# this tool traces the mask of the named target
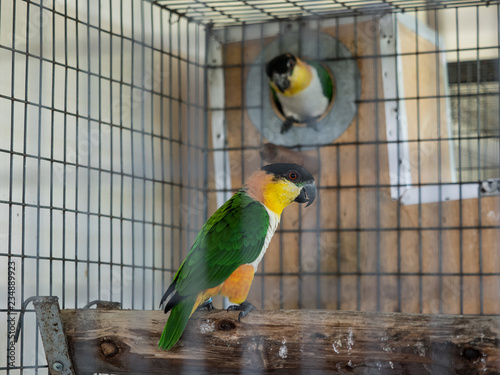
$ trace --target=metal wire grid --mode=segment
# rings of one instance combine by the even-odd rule
[[[373,105],[375,136],[367,141],[360,134],[360,118],[356,116],[352,125],[356,130],[355,141],[336,142],[320,148],[316,145],[302,145],[307,149],[314,149],[324,169],[335,170],[336,184],[321,182],[328,172],[319,172],[319,194],[317,223],[323,218],[322,212],[332,210],[337,213],[335,221],[306,228],[301,217],[306,213],[299,207],[297,226],[291,229],[285,224],[287,212],[277,233],[279,244],[279,267],[270,265],[266,256],[255,281],[262,288],[251,288],[252,297],[260,299],[262,308],[327,308],[417,312],[498,314],[499,310],[495,302],[485,309],[484,300],[486,294],[489,303],[498,296],[499,269],[497,260],[486,266],[483,256],[484,249],[490,258],[498,243],[498,204],[493,201],[493,206],[483,203],[484,199],[463,200],[461,194],[456,206],[440,201],[432,205],[424,204],[420,192],[417,206],[410,211],[417,218],[408,223],[407,210],[401,203],[396,205],[395,221],[385,224],[387,198],[386,191],[394,185],[383,182],[381,165],[387,161],[379,160],[379,151],[390,143],[379,134],[384,127],[379,120],[380,105],[387,101],[396,101],[401,106],[415,101],[418,109],[428,99],[446,99],[459,100],[469,96],[478,103],[484,95],[497,113],[499,106],[498,84],[491,90],[484,94],[478,88],[472,95],[461,88],[449,93],[440,91],[440,79],[446,72],[438,68],[436,78],[437,94],[428,96],[417,83],[416,95],[391,98],[376,96],[359,100],[359,105]],[[239,60],[231,55],[233,49],[225,51],[225,70],[240,70],[239,75],[242,79],[240,96],[224,106],[225,114],[236,122],[233,112],[241,111],[239,123],[229,128],[228,132],[241,131],[239,144],[213,150],[234,153],[231,166],[242,181],[233,181],[233,190],[244,181],[256,152],[262,147],[264,139],[249,136],[244,128],[243,76],[253,62],[247,58],[257,46],[263,47],[267,29],[279,29],[281,35],[289,31],[290,22],[285,20],[272,25],[260,25],[260,39],[255,44],[246,36],[249,25],[233,28],[241,40]],[[400,134],[397,141],[398,147],[406,143],[417,145],[418,170],[416,188],[439,184],[439,190],[468,181],[464,176],[467,168],[461,157],[457,157],[457,182],[447,181],[442,176],[440,161],[442,157],[441,142],[453,141],[461,147],[466,143],[481,143],[488,139],[498,143],[498,135],[481,133],[483,128],[482,115],[487,108],[479,105],[475,134],[460,132],[444,137],[425,137],[421,132],[422,121],[417,110],[417,138],[404,140]],[[436,47],[431,51],[420,50],[418,19],[420,11],[408,12],[415,16],[415,35],[416,51],[400,55],[408,56],[416,60],[416,71],[411,73],[419,83],[419,60],[431,54],[436,56],[435,65],[439,64],[441,54],[455,54],[460,66],[462,52],[477,51],[477,60],[470,63],[480,72],[480,53],[491,50],[498,55],[498,38],[495,45],[481,46],[477,32],[477,47],[462,47],[458,39],[456,48]],[[437,143],[438,176],[436,181],[426,183],[421,165],[421,144]],[[354,59],[362,64],[373,64],[373,71],[378,71],[383,57],[378,50],[379,33],[371,34],[373,50],[360,55],[355,37],[352,44]],[[362,151],[371,146],[375,147],[374,158],[375,180],[367,183],[360,173]],[[302,263],[304,250],[302,238],[311,234],[317,236],[315,268],[311,269]],[[294,234],[298,240],[298,270],[287,270],[284,261],[289,255],[283,239]],[[335,234],[337,239],[332,247],[336,262],[335,268],[325,269],[324,249],[319,237],[327,233]],[[373,225],[367,225],[366,212],[361,212],[366,191],[372,191],[375,204]],[[412,271],[404,267],[408,238],[412,238],[417,247],[417,257]],[[355,223],[343,224],[342,212],[346,196],[353,193],[351,210],[356,210]],[[226,48],[234,42],[227,28],[217,34]],[[361,243],[372,238],[374,256],[363,255]],[[437,252],[430,268],[426,265],[429,254],[426,248],[431,244],[437,244]],[[314,278],[317,290],[312,301],[304,286]],[[439,46],[439,9],[429,12],[437,24],[435,44]],[[345,269],[345,258],[352,252],[356,253],[354,269]],[[418,283],[416,295],[405,295],[405,283]],[[343,182],[344,175],[350,167],[356,168],[355,181]],[[389,270],[384,263],[390,252],[397,260],[395,269]],[[327,293],[328,289],[336,289],[334,303],[327,303],[321,293]],[[325,149],[333,149],[335,168],[328,168],[332,161],[322,156]],[[375,73],[370,79],[377,94],[383,82]],[[464,122],[465,107],[454,107],[454,116]],[[385,248],[389,236],[396,237],[394,254]],[[343,168],[343,156],[347,151],[356,163]],[[493,176],[500,176],[499,160],[492,162]],[[343,235],[355,235],[354,247],[342,240]],[[458,15],[463,9],[455,8],[450,15],[456,19],[455,28],[459,28]],[[481,7],[466,10],[477,15],[476,31],[480,25],[479,13]],[[457,252],[458,264],[450,265],[449,254]],[[352,17],[354,36],[358,34],[358,17]],[[432,290],[436,290],[435,305],[426,300]],[[498,5],[488,8],[495,11],[497,27],[500,14]],[[455,74],[461,75],[460,70],[450,71],[448,80],[456,80]],[[339,31],[342,18],[334,19],[333,28]],[[437,118],[446,111],[445,107],[437,104]],[[485,177],[481,173],[471,180],[479,183]],[[297,293],[293,296],[287,295],[286,284]],[[479,158],[473,163],[476,170],[482,170]],[[492,248],[482,249],[485,236]],[[374,289],[366,286],[372,279],[375,286],[373,295],[368,294]],[[483,207],[493,207],[488,219]],[[477,253],[471,255],[466,248],[475,246]],[[480,78],[473,81],[476,88],[482,85]],[[343,283],[354,277],[355,281],[344,287]],[[373,263],[369,268],[363,263],[368,260]],[[433,217],[430,223],[422,223],[428,217]],[[403,79],[393,72],[398,83]],[[322,20],[318,20],[318,31],[322,26]],[[438,129],[447,125],[437,122]],[[397,188],[402,191],[405,186],[401,183]],[[453,298],[446,300],[446,294],[452,294]],[[469,300],[474,300],[473,306],[466,304]],[[378,22],[380,16],[374,16],[373,21]],[[456,234],[456,242],[449,239]],[[303,23],[297,23],[300,32]],[[469,262],[478,265],[471,268]],[[288,283],[291,277],[297,281]],[[488,285],[486,293],[485,279]]]
[[[44,1],[39,2],[3,1],[0,5],[0,63],[4,72],[0,81],[0,106],[3,117],[0,140],[1,180],[0,188],[1,234],[0,263],[4,286],[8,283],[8,264],[14,264],[14,304],[8,304],[7,289],[1,288],[0,371],[10,373],[47,372],[32,307],[28,307],[19,343],[15,346],[13,363],[6,361],[12,327],[6,323],[9,317],[17,323],[22,301],[33,295],[57,295],[62,308],[81,308],[93,299],[120,301],[124,308],[155,309],[160,297],[207,213],[206,204],[190,209],[204,197],[208,178],[206,118],[205,31],[203,26],[171,14],[149,2],[123,1],[76,2]]]
[[[282,0],[238,0],[232,1],[210,0],[159,0],[154,2],[174,12],[206,24],[210,23],[215,27],[221,27],[230,25],[259,23],[265,21],[273,21],[283,19],[292,19],[296,17],[318,17],[346,15],[356,15],[377,13],[384,9],[397,12],[436,9],[451,7],[486,5],[498,3],[494,1],[474,0],[440,0],[436,1],[418,0],[347,0],[343,1],[331,0],[300,1]]]
[[[264,141],[261,135],[254,144],[243,130],[238,145],[218,149],[210,146],[207,122],[208,107],[206,72],[216,67],[205,64],[205,28],[187,16],[166,12],[145,2],[102,2],[93,14],[88,3],[79,7],[56,2],[50,5],[15,1],[12,5],[2,2],[0,9],[0,61],[7,62],[4,69],[13,73],[0,83],[0,105],[9,125],[1,128],[0,147],[3,182],[0,197],[2,228],[1,268],[7,270],[7,260],[17,264],[16,309],[8,310],[6,292],[2,290],[0,312],[3,321],[19,312],[20,302],[33,294],[58,294],[63,308],[80,307],[95,298],[119,300],[125,308],[156,309],[156,303],[204,219],[214,210],[214,195],[222,190],[214,187],[209,162],[215,152],[233,154],[238,162],[224,165],[224,172],[239,177],[227,191],[236,190],[253,170],[247,161],[257,153]],[[260,290],[261,307],[321,307],[413,311],[404,302],[404,281],[413,278],[419,281],[417,311],[425,311],[424,277],[437,278],[440,292],[448,277],[460,278],[460,289],[466,278],[479,277],[478,313],[499,313],[483,308],[485,277],[499,278],[499,271],[485,271],[482,244],[485,231],[498,233],[498,224],[485,223],[481,197],[472,204],[460,200],[458,223],[443,223],[443,202],[438,202],[436,225],[406,225],[403,215],[404,208],[398,203],[395,226],[382,223],[384,191],[392,186],[381,181],[380,160],[375,160],[375,180],[367,184],[359,173],[364,146],[372,146],[378,151],[389,143],[379,136],[382,125],[375,115],[373,140],[362,139],[359,116],[355,118],[355,140],[319,147],[312,145],[323,166],[318,178],[320,194],[315,215],[317,224],[334,201],[336,225],[310,227],[300,218],[308,212],[299,207],[296,228],[285,217],[277,236],[279,247],[278,267],[264,260],[252,291]],[[17,348],[16,367],[0,367],[10,373],[38,371],[46,362],[38,339],[32,309],[25,316],[25,329]],[[445,271],[445,237],[458,230],[460,267],[458,271]],[[418,243],[417,271],[402,270],[403,240],[410,232]],[[439,249],[436,270],[424,270],[425,235],[436,232]],[[467,272],[467,236],[473,230],[479,235],[478,271]],[[396,235],[397,270],[385,270],[383,241],[386,235]],[[287,235],[297,236],[299,269],[287,270],[285,240]],[[346,193],[355,195],[355,225],[342,225],[342,209]],[[334,233],[335,268],[326,267],[321,235]],[[373,191],[375,226],[367,225],[361,208],[364,191]],[[354,57],[379,67],[381,57],[376,47],[378,35],[373,34],[373,51],[362,56],[354,37]],[[361,262],[361,241],[373,240],[375,252],[373,268],[367,269]],[[343,183],[345,153],[354,150],[355,182]],[[316,238],[314,267],[301,263],[307,250],[302,244],[308,235]],[[383,288],[386,277],[396,278],[396,305],[386,305],[389,292]],[[239,62],[225,62],[222,68],[244,70],[248,65],[244,42]],[[323,155],[324,149],[334,152],[336,184],[325,179],[332,169]],[[386,99],[379,96],[360,101],[359,105],[372,105],[376,112]],[[365,280],[374,280],[375,295],[371,297],[362,294]],[[355,269],[346,269],[344,259],[349,252],[356,252]],[[460,132],[451,138],[459,144],[470,139],[477,142],[484,136],[466,137]],[[466,295],[458,288],[459,313],[470,313],[464,306]],[[337,290],[332,304],[326,304],[322,294],[329,289]],[[418,224],[428,213],[424,204],[418,204]],[[318,292],[310,299],[304,284],[313,283]],[[297,283],[297,296],[286,295],[292,279]],[[356,236],[355,249],[344,242],[344,234]],[[232,127],[243,129],[244,115],[242,110]],[[458,42],[456,49],[439,51],[458,54],[465,49]],[[218,108],[227,112],[245,108],[241,105]],[[263,48],[266,25],[262,24],[259,45]],[[471,209],[477,213],[477,223],[467,220]],[[442,298],[433,312],[446,312]],[[358,17],[353,17],[354,36],[359,32]],[[59,55],[56,40],[61,35],[63,56]],[[345,289],[348,279],[355,279],[354,290]],[[372,77],[374,87],[382,85],[377,74]],[[244,74],[240,74],[241,99],[243,95]],[[280,30],[286,33],[286,23],[278,22]],[[498,89],[487,94],[498,100]],[[241,29],[242,40],[246,39],[246,26]],[[424,97],[396,99],[423,101]],[[407,142],[437,141],[422,138]],[[336,19],[335,28],[339,31],[341,18]],[[118,14],[119,23],[108,22]],[[8,340],[1,340],[1,353]],[[366,296],[374,305],[363,303]],[[423,53],[412,54],[417,61]],[[499,15],[499,6],[490,6]]]

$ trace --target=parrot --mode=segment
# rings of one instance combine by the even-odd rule
[[[262,259],[277,228],[283,209],[294,202],[312,204],[316,196],[315,180],[309,171],[301,166],[291,163],[268,164],[252,174],[246,183],[207,220],[198,233],[187,255],[177,271],[172,282],[161,299],[160,307],[164,305],[164,313],[171,311],[159,341],[159,348],[169,351],[180,338],[190,317],[198,309],[212,309],[211,298],[218,294],[228,298],[230,302],[237,304],[229,306],[228,310],[240,311],[238,321],[256,308],[246,300],[257,268]]]
[[[306,62],[295,56],[289,53],[285,53],[274,58],[266,64],[266,74],[269,80],[273,96],[274,101],[286,119],[281,128],[281,134],[287,132],[292,126],[294,122],[305,122],[307,126],[317,131],[317,119],[326,111],[333,97],[333,85],[331,77],[325,67],[319,63],[310,61]]]

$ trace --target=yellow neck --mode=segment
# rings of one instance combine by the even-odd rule
[[[270,210],[280,216],[284,208],[291,204],[300,193],[300,188],[294,184],[285,180],[280,179],[274,180],[272,176],[263,171],[257,171],[251,176],[246,185],[246,191],[252,198],[262,203]]]
[[[278,180],[270,183],[265,186],[263,193],[263,204],[270,210],[279,215],[281,215],[284,208],[291,204],[300,193],[300,189],[292,183],[288,182],[284,180]]]
[[[288,96],[292,96],[303,90],[308,87],[312,79],[312,74],[311,67],[298,58],[297,63],[293,70],[293,74],[290,77],[291,84],[288,89],[283,92],[283,95]]]

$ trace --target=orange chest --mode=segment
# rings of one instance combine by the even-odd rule
[[[221,295],[228,298],[232,303],[240,304],[246,300],[254,277],[254,269],[252,265],[241,265],[220,285],[199,293],[197,300],[193,309],[193,313],[195,311],[199,304],[211,297],[213,297],[220,294]]]
[[[220,294],[225,297],[227,297],[231,302],[239,304],[245,301],[251,286],[254,276],[254,268],[250,265],[242,265],[235,270],[222,284],[216,287],[200,293],[196,306],[200,303],[209,298]]]
[[[234,271],[231,275],[222,285],[221,294],[229,298],[232,302],[239,303],[243,302],[246,299],[254,277],[254,269],[252,265],[242,265]]]

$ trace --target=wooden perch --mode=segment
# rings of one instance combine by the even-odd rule
[[[265,311],[252,311],[241,323],[237,322],[237,312],[216,311],[195,313],[189,322],[186,330],[177,345],[169,353],[158,349],[157,344],[167,318],[161,311],[105,310],[61,310],[61,316],[76,373],[155,373],[159,374],[196,373],[260,373],[270,371],[283,374],[336,372],[341,373],[366,374],[390,373],[399,374],[497,374],[500,367],[499,333],[500,317],[436,315],[312,310]]]

